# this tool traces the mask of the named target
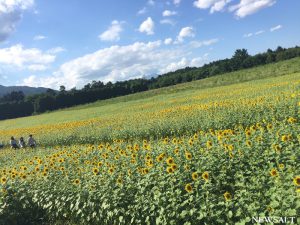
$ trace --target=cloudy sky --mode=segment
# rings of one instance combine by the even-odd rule
[[[85,84],[93,80],[101,80],[106,82],[153,76],[188,66],[200,66],[207,62],[232,56],[236,48],[247,48],[250,54],[261,52],[269,48],[275,48],[279,45],[286,47],[292,47],[300,44],[300,1],[292,0],[117,0],[0,0],[0,84],[8,86],[13,85],[43,86],[57,89],[61,84],[69,88],[75,87],[80,88]]]

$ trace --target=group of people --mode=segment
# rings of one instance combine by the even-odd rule
[[[28,146],[32,148],[35,148],[36,146],[36,142],[32,135],[30,134],[27,141],[27,145],[23,137],[20,137],[18,144],[17,141],[14,137],[11,137],[10,141],[10,145],[12,149],[25,148],[27,147],[25,146]]]

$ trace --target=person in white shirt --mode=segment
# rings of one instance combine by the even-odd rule
[[[16,149],[20,148],[19,147],[17,144],[17,142],[12,135],[10,142],[11,148]]]
[[[20,148],[25,148],[26,146],[25,142],[23,137],[21,137],[19,141],[19,144]]]
[[[28,146],[32,148],[35,148],[36,146],[36,142],[30,133],[28,140]]]

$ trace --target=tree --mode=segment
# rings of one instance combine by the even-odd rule
[[[232,64],[233,70],[237,70],[243,68],[243,64],[246,59],[250,57],[250,56],[247,51],[246,49],[237,49],[234,54],[231,61],[232,61]]]
[[[60,94],[61,93],[65,93],[66,91],[66,90],[65,86],[61,85],[59,89]]]
[[[56,94],[56,92],[52,89],[48,88],[46,91],[47,94],[53,96],[57,95]]]
[[[7,94],[3,96],[2,101],[5,102],[19,102],[24,100],[25,96],[23,92],[21,91],[12,91],[12,92]]]

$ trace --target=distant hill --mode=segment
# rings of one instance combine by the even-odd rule
[[[4,95],[13,91],[24,91],[22,92],[26,95],[30,95],[43,93],[47,91],[47,88],[39,87],[38,88],[25,86],[6,86],[0,85],[0,97]]]

